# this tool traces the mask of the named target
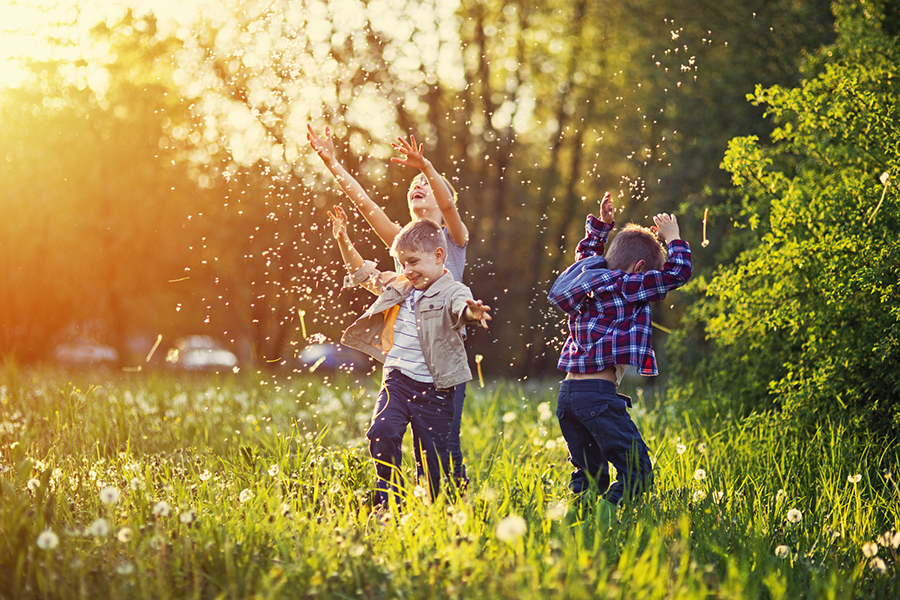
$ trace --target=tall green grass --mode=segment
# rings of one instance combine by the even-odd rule
[[[770,416],[707,425],[664,409],[664,400],[636,390],[635,417],[655,460],[656,485],[650,495],[624,506],[608,531],[589,510],[572,520],[565,445],[555,419],[555,383],[469,385],[462,437],[471,484],[462,498],[439,497],[433,504],[413,484],[413,464],[405,463],[410,491],[402,513],[374,514],[370,498],[374,477],[364,437],[377,387],[375,380],[211,376],[204,378],[135,374],[109,375],[16,370],[9,365],[0,376],[0,598],[726,598],[892,598],[900,596],[898,557],[900,514],[898,447],[827,421],[806,435],[785,430]]]

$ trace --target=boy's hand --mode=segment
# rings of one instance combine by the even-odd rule
[[[428,162],[423,153],[423,144],[417,144],[414,135],[410,135],[410,140],[409,142],[398,136],[399,143],[392,143],[392,146],[399,152],[406,156],[401,157],[392,157],[391,161],[398,164],[421,170],[427,166]]]
[[[349,221],[347,216],[340,206],[336,205],[334,208],[334,214],[330,211],[327,213],[332,222],[332,227],[333,235],[336,240],[349,239],[347,232],[348,223]]]
[[[610,192],[606,192],[601,202],[600,215],[601,221],[607,224],[612,224],[614,221],[615,210],[612,201]]]
[[[680,232],[676,217],[666,213],[660,213],[653,218],[655,226],[651,228],[660,238],[664,243],[668,243],[672,241],[680,238]]]
[[[311,146],[324,162],[328,163],[334,159],[334,145],[331,136],[331,128],[326,125],[324,137],[320,137],[312,128],[311,124],[307,123],[307,138]]]
[[[483,304],[481,300],[466,299],[467,306],[466,315],[468,321],[479,321],[483,328],[487,329],[488,327],[487,321],[492,320],[489,312],[491,308]]]

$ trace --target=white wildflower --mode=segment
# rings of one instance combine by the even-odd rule
[[[794,524],[801,522],[802,518],[802,512],[792,507],[787,513],[786,518],[789,523]]]
[[[165,501],[158,501],[152,510],[152,514],[156,517],[165,518],[171,515],[171,508],[169,504]]]
[[[48,529],[39,534],[36,541],[38,548],[45,550],[51,550],[57,547],[59,539],[56,533]]]
[[[245,503],[252,499],[254,495],[252,491],[245,488],[240,492],[239,496],[239,500],[241,503]]]
[[[103,518],[98,518],[88,527],[87,532],[90,535],[94,537],[104,537],[109,534],[110,529],[108,521]]]
[[[876,556],[878,552],[878,545],[875,543],[870,541],[863,544],[862,549],[863,555],[867,558],[871,558]]]
[[[133,538],[133,531],[128,527],[122,527],[118,532],[116,537],[120,543],[126,543],[130,542]]]
[[[698,481],[703,481],[706,477],[706,472],[703,468],[699,468],[695,470],[693,477],[693,478]]]
[[[500,520],[495,531],[496,537],[502,541],[510,542],[525,534],[527,530],[527,525],[524,519],[517,515],[510,515]]]
[[[115,504],[119,500],[120,494],[119,490],[116,487],[108,486],[101,489],[99,495],[100,499],[103,504],[110,505]]]
[[[790,548],[785,545],[778,545],[775,549],[775,556],[781,559],[785,559],[790,557],[791,553]]]

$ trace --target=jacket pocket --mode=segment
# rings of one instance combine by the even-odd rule
[[[444,310],[444,301],[437,301],[430,299],[423,299],[417,307],[423,321],[433,319],[441,318]]]

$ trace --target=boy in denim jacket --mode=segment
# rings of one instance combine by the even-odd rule
[[[377,299],[343,334],[341,343],[367,353],[384,363],[384,383],[376,401],[373,420],[367,433],[377,478],[377,504],[387,507],[390,495],[397,493],[402,484],[400,473],[402,439],[408,424],[412,427],[413,443],[422,453],[417,465],[417,476],[427,475],[431,497],[435,497],[439,489],[441,472],[451,473],[449,445],[454,415],[454,387],[472,378],[461,332],[466,323],[479,322],[487,329],[490,308],[473,299],[468,287],[456,281],[444,267],[448,245],[439,225],[426,219],[411,222],[398,233],[392,244],[391,253],[402,269],[402,276],[394,271],[378,271],[372,261],[364,261],[349,240],[346,214],[336,206],[333,213],[329,212],[335,237],[350,275],[345,278],[345,287],[360,285],[378,295]]]
[[[601,203],[601,217],[587,216],[585,237],[576,248],[576,262],[560,275],[549,293],[549,301],[568,315],[569,335],[562,348],[557,367],[566,373],[558,395],[557,416],[575,469],[571,477],[570,490],[579,495],[589,490],[592,481],[602,497],[599,508],[607,523],[626,492],[633,496],[653,484],[652,467],[647,447],[626,409],[631,405],[629,398],[616,392],[626,365],[635,365],[642,376],[658,375],[656,359],[651,344],[651,315],[650,302],[664,298],[668,291],[682,286],[690,278],[692,266],[689,245],[681,239],[676,217],[663,213],[654,217],[655,228],[646,228],[631,224],[616,235],[604,257],[605,242],[614,225],[614,209],[608,192]],[[609,461],[615,466],[619,479],[610,486]],[[658,240],[668,243],[665,250]]]

